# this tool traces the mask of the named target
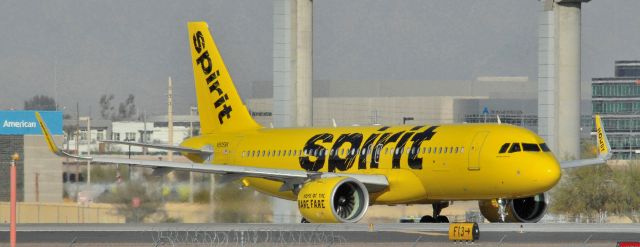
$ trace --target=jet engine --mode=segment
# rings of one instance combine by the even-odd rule
[[[548,207],[548,197],[543,193],[537,195],[523,198],[513,199],[506,200],[505,211],[506,213],[505,222],[534,223],[539,221],[545,214]],[[482,214],[489,222],[501,222],[499,210],[498,202],[495,198],[494,200],[489,200],[479,201],[479,207]]]
[[[369,196],[366,187],[356,179],[348,177],[334,177],[330,178],[324,178],[312,181],[303,185],[298,194],[297,199],[298,207],[301,214],[307,221],[314,223],[354,223],[358,221],[363,217],[369,206]]]

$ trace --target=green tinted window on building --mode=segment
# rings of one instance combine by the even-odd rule
[[[633,113],[640,113],[640,101],[593,101],[593,113],[604,113],[609,114],[622,113],[626,114]]]
[[[633,83],[593,83],[592,86],[592,96],[595,97],[640,97],[640,86]]]

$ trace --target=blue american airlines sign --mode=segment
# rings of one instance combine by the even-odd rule
[[[41,130],[37,120],[36,119],[34,111],[0,111],[0,135],[42,135]],[[40,113],[47,126],[53,135],[59,135],[63,134],[62,128],[63,124],[62,111],[40,111]]]

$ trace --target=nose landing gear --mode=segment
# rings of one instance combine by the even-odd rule
[[[427,215],[423,216],[420,220],[420,223],[449,223],[449,221],[447,217],[440,214],[442,210],[443,209],[449,206],[449,202],[445,202],[440,202],[434,203],[432,204],[433,210],[433,215]]]

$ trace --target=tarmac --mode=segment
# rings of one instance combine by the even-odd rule
[[[448,224],[433,224],[406,223],[402,224],[24,224],[18,225],[17,237],[19,246],[390,246],[458,246],[462,245],[483,246],[616,246],[617,241],[640,241],[640,224],[480,224],[480,239],[472,243],[455,243],[448,240]],[[8,246],[9,229],[7,225],[0,225],[0,246]]]

